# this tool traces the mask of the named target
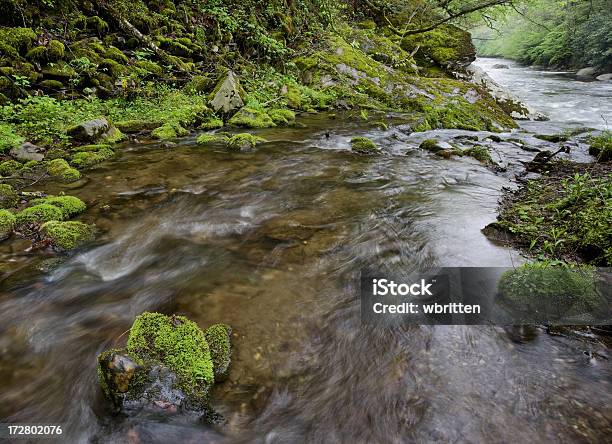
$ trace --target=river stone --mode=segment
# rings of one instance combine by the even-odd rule
[[[453,147],[450,143],[433,139],[426,139],[421,143],[419,147],[421,148],[435,153],[439,151],[449,150],[449,151],[453,149]]]
[[[10,155],[15,158],[19,160],[28,161],[34,160],[35,161],[42,161],[45,157],[42,151],[44,150],[40,147],[29,142],[24,142],[20,147],[14,148],[10,151]]]
[[[106,134],[113,128],[106,118],[95,119],[90,120],[74,126],[67,131],[67,134],[77,141],[90,143],[94,143],[105,137]]]
[[[576,76],[578,77],[591,78],[595,76],[596,72],[596,68],[592,67],[587,67],[581,69],[577,71]]]
[[[491,67],[494,69],[509,69],[509,66],[505,64],[496,64]]]
[[[607,73],[598,76],[595,78],[599,81],[612,81],[612,73]]]
[[[220,112],[224,114],[230,114],[244,106],[243,96],[243,92],[236,74],[232,71],[228,71],[224,77],[220,79],[209,98],[209,104],[216,112]]]

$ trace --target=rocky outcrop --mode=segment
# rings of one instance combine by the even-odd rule
[[[244,94],[239,82],[239,79],[233,71],[228,71],[218,82],[212,93],[209,95],[209,104],[213,110],[222,114],[227,115],[233,114],[236,111],[244,106],[243,98]]]
[[[506,88],[496,82],[480,68],[471,64],[463,72],[455,72],[456,76],[461,79],[466,80],[487,90],[501,108],[515,119],[522,120],[547,120],[546,116],[540,112],[528,106],[515,96]]]

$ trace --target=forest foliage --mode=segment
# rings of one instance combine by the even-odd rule
[[[481,26],[473,31],[474,41],[480,56],[500,56],[514,59],[525,64],[561,68],[580,68],[590,66],[596,67],[605,72],[612,67],[612,0],[530,0],[505,9],[488,26]]]

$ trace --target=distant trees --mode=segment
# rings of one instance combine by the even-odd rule
[[[605,70],[612,69],[612,0],[531,0],[511,8],[506,16],[474,31],[475,43],[481,55],[510,57],[523,63],[563,68],[574,67],[595,66]]]

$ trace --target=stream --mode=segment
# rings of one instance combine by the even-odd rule
[[[605,442],[612,431],[612,371],[608,350],[596,337],[552,336],[535,327],[517,331],[502,327],[449,326],[384,329],[360,324],[359,271],[366,266],[392,272],[430,266],[513,266],[525,261],[516,250],[491,243],[479,230],[494,220],[502,187],[512,187],[521,163],[534,156],[516,143],[485,141],[506,172],[494,172],[470,157],[443,159],[417,147],[423,139],[434,137],[461,143],[469,131],[443,130],[411,134],[398,115],[385,116],[391,125],[385,130],[355,117],[322,115],[301,115],[299,127],[258,130],[269,142],[248,153],[231,153],[219,147],[197,147],[194,135],[169,148],[155,142],[125,144],[119,157],[88,172],[86,180],[72,185],[53,185],[52,191],[76,194],[91,207],[82,220],[96,223],[102,233],[94,244],[65,258],[25,252],[26,242],[0,243],[0,261],[7,264],[0,290],[0,422],[63,423],[63,442],[158,443],[181,442],[382,442]],[[203,327],[220,321],[233,326],[233,360],[229,380],[213,388],[213,407],[226,418],[223,424],[208,426],[183,415],[112,417],[96,383],[96,354],[114,346],[122,346],[134,317],[146,310],[185,315]],[[477,61],[493,78],[551,117],[549,122],[526,122],[510,136],[542,149],[555,146],[532,135],[579,126],[603,128],[602,115],[612,116],[612,83],[580,82],[565,74],[545,73],[502,60],[489,59]],[[350,138],[359,135],[370,137],[384,149],[381,156],[361,156],[350,152]],[[579,138],[568,157],[582,162],[591,159]],[[507,63],[511,69],[491,69],[494,63]],[[475,133],[482,141],[491,133]]]

